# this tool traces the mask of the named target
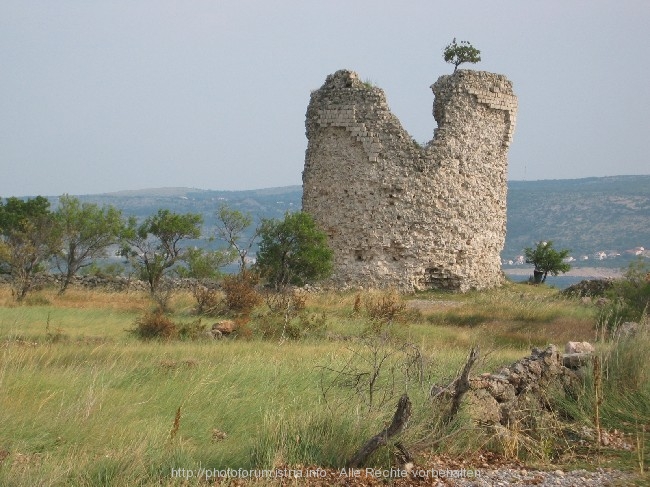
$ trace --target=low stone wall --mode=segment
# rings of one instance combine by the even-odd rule
[[[114,276],[93,276],[74,276],[70,286],[88,289],[98,289],[117,292],[128,291],[149,291],[148,283],[144,281],[130,277]],[[217,281],[192,279],[184,278],[169,278],[165,281],[175,289],[191,290],[198,283],[209,288],[214,288],[218,287]],[[34,290],[42,289],[50,287],[60,287],[62,280],[62,276],[54,274],[38,274],[34,280]],[[10,285],[11,281],[10,275],[0,275],[0,284]]]
[[[500,425],[511,429],[517,425],[532,430],[552,417],[554,400],[574,394],[582,384],[583,367],[591,363],[593,346],[585,342],[569,342],[567,349],[572,344],[579,347],[578,353],[573,348],[570,353],[561,354],[555,345],[551,345],[544,349],[534,348],[532,354],[495,373],[485,373],[468,379],[468,388],[458,384],[464,380],[460,377],[446,387],[434,386],[431,391],[432,400],[435,407],[446,408],[447,403],[460,401],[460,408],[474,422],[484,425]]]
[[[483,374],[470,380],[470,390],[465,398],[472,416],[481,422],[498,423],[505,426],[514,424],[531,415],[533,411],[547,410],[553,395],[571,393],[580,383],[580,368],[588,362],[592,354],[561,354],[553,344],[545,349],[533,348],[531,355],[520,360],[494,374]]]

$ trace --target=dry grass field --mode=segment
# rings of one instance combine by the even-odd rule
[[[203,485],[198,479],[172,478],[172,468],[268,468],[283,465],[314,465],[339,469],[366,440],[391,420],[399,396],[407,391],[413,403],[414,414],[403,442],[419,445],[417,455],[445,454],[459,457],[489,450],[501,456],[515,455],[481,430],[480,425],[437,425],[428,397],[431,384],[450,382],[464,364],[470,347],[479,345],[482,357],[474,373],[493,371],[527,355],[532,347],[596,339],[597,307],[560,296],[558,290],[511,283],[497,290],[464,294],[426,293],[410,296],[391,295],[398,312],[388,321],[370,315],[387,293],[309,293],[299,316],[284,320],[273,315],[264,301],[239,323],[241,332],[222,339],[141,340],[132,332],[138,319],[154,305],[146,294],[71,289],[63,297],[48,289],[31,294],[23,305],[15,305],[8,288],[0,288],[0,486],[44,485]],[[611,359],[606,370],[614,383],[605,382],[601,418],[604,428],[621,430],[640,445],[629,451],[597,449],[603,464],[634,471],[640,471],[639,456],[650,422],[650,380],[647,366],[638,362],[650,348],[645,336],[626,348],[610,343],[598,343],[598,352]],[[540,453],[519,459],[537,464],[591,464],[595,450],[584,447],[560,451],[540,446]],[[209,326],[220,318],[196,316],[194,300],[189,292],[177,292],[170,305],[172,321]],[[565,406],[574,420],[593,427],[589,379],[583,395]],[[391,466],[394,451],[382,448],[369,460],[373,466]],[[378,370],[371,397],[365,377]],[[411,351],[417,350],[417,374],[412,373]],[[356,376],[357,384],[339,380],[343,373]],[[634,363],[635,374],[620,375]]]

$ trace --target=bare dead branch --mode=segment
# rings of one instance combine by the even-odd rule
[[[379,433],[371,438],[352,458],[346,466],[353,468],[359,467],[364,464],[367,458],[375,452],[378,448],[387,444],[388,440],[394,436],[399,434],[405,429],[411,414],[411,402],[407,394],[401,396],[391,424],[385,428]]]

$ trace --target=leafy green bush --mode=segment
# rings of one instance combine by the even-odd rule
[[[650,307],[650,265],[642,259],[630,264],[622,279],[617,280],[607,294],[610,302],[600,310],[598,321],[599,327],[604,328],[610,335],[615,333],[618,328],[624,322],[642,322]]]
[[[455,65],[454,72],[455,72],[460,64],[467,63],[472,63],[474,64],[481,61],[480,50],[474,48],[470,42],[466,41],[460,41],[460,43],[457,42],[455,37],[452,42],[446,46],[443,53],[443,57],[446,62]]]
[[[207,325],[201,323],[200,319],[189,323],[181,323],[176,325],[178,338],[185,340],[196,340],[200,339],[204,337],[207,330]]]
[[[255,266],[262,276],[267,280],[268,284],[276,289],[281,289],[290,285],[302,286],[326,278],[331,274],[333,253],[327,243],[327,235],[317,227],[313,219],[309,214],[302,212],[286,213],[283,220],[264,220],[260,229],[261,240]]]
[[[624,275],[624,279],[617,282],[614,287],[614,292],[620,300],[624,303],[626,313],[632,321],[638,321],[647,310],[650,304],[650,265],[644,261],[640,260],[630,264]]]

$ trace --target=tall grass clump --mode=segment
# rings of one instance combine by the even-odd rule
[[[268,312],[257,316],[257,324],[256,329],[262,338],[285,340],[295,340],[307,337],[321,337],[327,329],[327,317],[325,313],[313,313],[308,311],[306,306],[307,294],[297,289],[286,289],[279,291],[267,291],[264,297]]]
[[[258,432],[257,442],[251,451],[251,463],[259,468],[270,468],[288,465],[316,465],[335,468],[344,465],[358,446],[360,437],[371,432],[367,426],[356,423],[348,417],[342,417],[322,410],[316,413],[297,413],[290,416],[283,412],[270,412],[266,414]]]
[[[601,429],[605,431],[616,429],[624,432],[632,437],[639,434],[641,427],[650,424],[650,362],[647,358],[650,354],[650,337],[646,330],[633,337],[621,339],[610,343],[595,357],[592,365],[585,371],[583,386],[574,397],[560,399],[556,402],[560,411],[567,419],[587,425],[595,430],[600,438]],[[646,430],[640,434],[645,438]]]
[[[598,326],[601,335],[612,337],[616,334],[621,325],[626,322],[642,322],[646,320],[650,306],[650,263],[640,260],[630,264],[623,277],[615,281],[613,286],[608,290],[607,295],[609,301],[600,311],[598,319]]]

